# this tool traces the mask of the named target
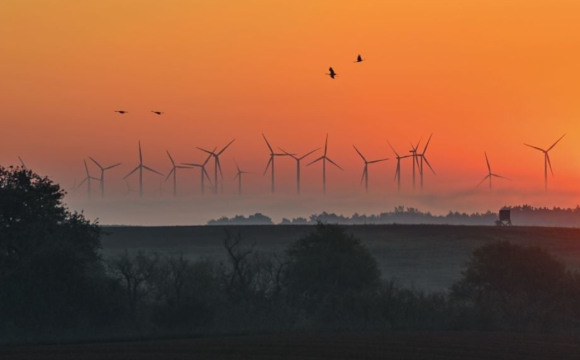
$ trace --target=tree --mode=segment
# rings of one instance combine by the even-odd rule
[[[20,168],[0,168],[0,285],[2,289],[0,296],[0,314],[3,326],[12,326],[20,330],[69,327],[88,318],[101,319],[107,310],[107,300],[97,301],[98,293],[108,286],[100,260],[100,230],[97,224],[89,221],[81,214],[69,211],[63,203],[65,192],[49,179]]]
[[[287,272],[288,295],[292,303],[299,308],[304,310],[306,315],[324,323],[339,321],[341,317],[356,318],[367,320],[370,314],[366,313],[368,306],[367,300],[373,299],[381,284],[381,276],[377,262],[360,240],[347,232],[342,226],[318,223],[314,230],[290,245],[287,252],[289,260]]]
[[[451,287],[451,299],[466,311],[463,315],[464,319],[470,318],[478,327],[491,328],[528,328],[533,327],[545,330],[554,324],[561,324],[576,316],[577,301],[569,301],[576,298],[578,286],[574,276],[567,270],[564,264],[539,247],[526,247],[505,241],[484,245],[474,251],[461,279]]]

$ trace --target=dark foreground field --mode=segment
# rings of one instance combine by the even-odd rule
[[[27,347],[0,348],[0,358],[4,360],[31,360],[35,359],[84,360],[102,359],[113,360],[141,360],[156,359],[171,360],[192,359],[207,360],[278,359],[422,359],[466,359],[511,359],[580,359],[580,338],[571,336],[524,334],[435,332],[437,333],[408,333],[328,335],[288,335],[254,336],[137,342],[88,344],[84,345],[59,345]]]
[[[361,238],[378,262],[384,277],[398,279],[404,286],[412,286],[424,290],[444,290],[461,277],[461,272],[472,251],[476,248],[491,241],[507,240],[520,244],[531,244],[544,247],[557,257],[563,260],[571,269],[580,270],[580,229],[563,228],[424,225],[360,225],[358,226],[347,226],[348,230]],[[177,255],[182,254],[192,259],[206,257],[221,260],[225,259],[223,240],[225,230],[240,231],[247,240],[247,244],[256,243],[256,250],[268,253],[282,253],[287,245],[312,229],[312,226],[197,226],[165,227],[106,227],[105,229],[110,235],[103,237],[104,256],[113,256],[127,249],[131,251],[141,250],[161,253],[167,255]]]

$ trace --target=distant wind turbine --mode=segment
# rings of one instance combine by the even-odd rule
[[[126,189],[125,196],[127,196],[134,192],[137,192],[137,190],[132,189],[129,182],[127,181],[129,180],[125,180],[126,185]]]
[[[411,155],[413,159],[413,173],[412,171],[413,177],[412,176],[413,185],[413,190],[415,190],[416,186],[416,167],[420,172],[420,166],[418,158],[419,158],[418,151],[419,146],[421,141],[421,138],[415,147],[411,142],[411,148],[412,148],[409,152],[413,155]]]
[[[283,149],[279,148],[282,152],[296,160],[297,166],[297,173],[296,171],[297,177],[297,194],[300,195],[301,189],[301,179],[300,181],[301,175],[301,160],[305,158],[315,152],[319,150],[320,148],[311,151],[300,157],[298,157],[293,154],[289,153]]]
[[[270,155],[266,168],[265,167],[264,175],[266,174],[269,168],[271,168],[271,193],[275,193],[275,157],[280,156],[288,156],[288,154],[284,153],[274,153],[273,149],[264,134],[262,134],[267,146],[270,151]]]
[[[495,177],[507,180],[511,180],[511,179],[501,176],[492,172],[490,164],[486,153],[483,154],[485,154],[486,162],[488,170],[488,173],[483,179],[477,186],[478,188],[484,181],[489,179],[489,188],[491,191],[492,187],[492,178]]]
[[[91,176],[87,165],[86,160],[83,160],[85,169],[86,171],[86,176],[83,180],[78,186],[79,188],[83,183],[87,182],[87,194],[89,199],[91,198],[92,188],[92,180],[100,181],[99,180],[99,179],[92,176]]]
[[[143,164],[143,159],[140,141],[139,142],[139,165],[122,179],[124,180],[128,178],[128,177],[138,170],[139,170],[139,196],[143,198],[143,169],[144,169],[157,174],[163,176],[163,174],[153,169],[148,167]]]
[[[216,153],[215,150],[211,151],[198,147],[198,149],[207,153],[213,156],[214,158],[214,194],[217,194],[218,190],[218,185],[221,185],[221,190],[223,193],[223,184],[224,183],[220,184],[218,176],[218,170],[220,174],[223,179],[223,175],[219,158],[219,156],[223,154],[228,147],[236,140],[234,139],[226,145],[223,149]]]
[[[201,181],[201,194],[204,195],[206,186],[205,185],[205,180],[207,177],[213,192],[213,185],[210,178],[208,173],[205,167],[209,161],[212,157],[211,153],[214,153],[217,148],[217,147],[213,149],[213,150],[202,164],[190,163],[183,163],[181,164],[186,165],[192,167],[199,167],[200,169]]]
[[[100,178],[101,194],[101,198],[105,198],[105,171],[109,170],[118,166],[122,164],[121,163],[117,163],[117,164],[106,167],[101,166],[96,160],[91,157],[88,157],[100,168],[101,174]]]
[[[553,177],[554,175],[549,155],[549,151],[553,149],[562,139],[566,134],[564,134],[551,146],[546,150],[538,147],[527,144],[524,144],[524,145],[532,148],[542,152],[544,155],[544,168],[545,188],[546,193],[548,190],[548,167],[549,167]]]
[[[353,145],[354,148],[364,162],[364,166],[362,175],[361,182],[365,181],[365,191],[368,192],[369,179],[368,170],[368,165],[371,164],[377,163],[389,160],[388,158],[380,159],[376,160],[368,161],[357,148]]]
[[[431,134],[422,152],[421,153],[417,153],[418,159],[417,157],[418,161],[420,159],[419,167],[420,177],[420,186],[422,191],[423,189],[423,173],[424,175],[423,168],[423,163],[425,162],[434,175],[436,175],[436,173],[430,164],[428,160],[425,155],[431,140],[433,134]]]
[[[400,192],[401,188],[401,159],[412,157],[412,155],[400,156],[395,150],[388,140],[387,141],[388,143],[391,148],[395,154],[396,155],[397,163],[395,176],[395,180],[397,180],[398,186],[398,192]]]
[[[324,152],[323,156],[313,161],[306,166],[309,166],[319,161],[322,161],[322,170],[323,190],[323,194],[326,194],[326,161],[328,161],[339,169],[344,171],[341,167],[328,157],[327,158],[328,144],[328,135],[327,133],[325,143]]]
[[[172,164],[172,168],[170,172],[168,174],[165,180],[166,181],[168,180],[171,175],[173,175],[173,193],[174,197],[177,197],[177,169],[190,169],[190,167],[176,165],[169,151],[166,151],[169,158]]]
[[[238,195],[242,195],[242,175],[245,174],[251,174],[248,172],[242,171],[239,166],[237,162],[234,160],[235,163],[237,168],[237,173],[233,180],[238,179]]]

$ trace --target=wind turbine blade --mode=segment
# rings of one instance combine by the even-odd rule
[[[267,139],[263,133],[262,134],[262,135],[272,155],[273,151],[273,150]]]
[[[367,170],[367,167],[366,164],[363,170],[361,179],[360,184],[362,184],[364,180]]]
[[[398,153],[396,152],[394,148],[388,140],[387,141],[390,147],[396,155],[398,157],[400,157]]]
[[[282,151],[285,155],[289,156],[297,160],[299,159],[294,155],[296,154],[292,154],[279,147],[277,148]],[[276,154],[274,155],[279,155],[279,156],[282,154]],[[271,154],[273,154],[272,152]]]
[[[305,158],[315,152],[319,150],[321,148],[316,148],[318,149],[315,149],[311,151],[299,158],[299,160],[301,160]]]
[[[237,139],[234,139],[228,143],[217,155],[219,156],[220,155],[224,152],[225,152],[225,150]]]
[[[117,164],[104,168],[104,170],[108,170],[116,167],[120,165],[121,165],[121,163],[117,163]]]
[[[87,160],[83,160],[84,162],[84,166],[86,171],[87,177],[91,177],[90,176],[88,168],[86,161]]]
[[[428,139],[428,140],[422,153],[424,154],[426,152],[430,142],[433,135],[433,132]]]
[[[547,151],[549,151],[557,145],[562,139],[566,134],[565,134],[557,140],[551,147],[546,150]]]
[[[232,179],[235,180],[239,177],[241,172],[238,172],[234,178]]]
[[[399,174],[400,170],[400,166],[398,165],[396,168],[395,176],[394,177],[394,181],[396,181],[397,177]]]
[[[213,153],[210,153],[204,162],[203,165],[204,166],[208,163],[212,156],[211,154],[214,153],[217,148],[217,147],[211,152]]]
[[[202,170],[206,178],[209,182],[211,187],[213,188],[213,182],[212,184],[211,179],[208,173],[205,168],[202,168]]]
[[[241,171],[238,164],[236,160],[234,158],[234,162],[239,173],[240,171],[241,173]]]
[[[436,173],[430,164],[425,156],[423,155],[422,157],[425,162],[430,169],[433,173],[435,176],[436,174]]]
[[[93,180],[100,181],[102,180],[99,178],[98,178],[91,176],[92,181]]]
[[[211,151],[198,147],[196,148],[211,155],[215,154],[213,153],[215,152]]]
[[[344,171],[344,169],[343,169],[337,164],[329,158],[327,156],[326,160],[327,160],[331,163],[337,167],[341,170]]]
[[[143,168],[147,170],[155,173],[159,175],[163,176],[163,174],[153,169],[143,165]]]
[[[123,180],[124,180],[135,172],[141,167],[139,166],[137,166],[137,167],[124,177]]]
[[[80,183],[77,185],[77,189],[79,187],[88,180],[88,176],[87,178],[83,178],[85,179]]]
[[[167,153],[173,166],[175,167],[175,163],[172,157],[169,152],[169,151],[166,150]]]
[[[140,139],[139,142],[139,154],[140,164],[144,163],[143,162],[142,153]]]
[[[483,178],[483,180],[475,187],[477,188],[491,176],[492,175],[488,175]]]
[[[324,157],[325,156],[321,156],[321,157],[313,161],[306,165],[309,166],[323,159]]]
[[[201,167],[203,166],[199,164],[187,163],[182,163],[182,165],[186,165],[190,167]]]
[[[27,168],[25,164],[20,156],[18,156],[18,158],[21,164],[22,168],[26,170]]]
[[[328,142],[328,134],[327,132],[325,143],[324,156],[328,155],[327,154]]]
[[[524,143],[524,145],[529,147],[533,148],[542,152],[545,152],[545,150],[538,147],[534,146]]]
[[[96,160],[89,156],[90,160],[91,160],[102,170],[104,169]]]
[[[171,168],[173,169],[170,171],[165,179],[166,182],[175,171],[175,168]]]
[[[389,160],[389,158],[383,158],[385,159],[380,159],[367,162],[370,164],[381,162]]]
[[[491,169],[490,165],[486,152],[484,152],[486,160],[488,171],[489,174],[491,174]]]
[[[353,145],[354,148],[359,155],[365,162],[366,164],[367,160],[366,159],[356,147],[356,146]]]
[[[546,156],[547,162],[549,166],[552,176],[554,176],[553,170],[552,167],[550,158],[548,154],[548,152],[546,152]]]
[[[492,176],[503,179],[507,180],[512,181],[512,179],[502,176],[495,174],[491,174],[491,176]]]
[[[217,161],[216,164],[218,168],[220,174],[220,178],[223,179],[223,174],[221,166],[221,161],[220,163],[219,158],[216,158]]]
[[[273,159],[273,158],[271,155],[270,158],[268,162],[264,172],[263,174],[264,176],[267,172],[269,168],[271,163],[272,163]]]

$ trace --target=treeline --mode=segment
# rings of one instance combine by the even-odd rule
[[[313,331],[463,330],[534,331],[580,331],[580,275],[570,270],[544,250],[533,247],[523,247],[505,242],[491,243],[475,250],[461,278],[446,292],[428,293],[402,287],[387,278],[393,274],[381,274],[376,260],[362,242],[339,225],[319,223],[280,254],[261,253],[239,232],[225,232],[222,241],[228,261],[190,260],[181,256],[163,256],[152,253],[123,253],[106,261],[99,256],[100,228],[77,213],[71,213],[62,202],[64,192],[49,180],[20,169],[0,168],[0,342],[5,343],[25,343],[79,341],[207,335]]]
[[[451,211],[445,215],[437,215],[411,207],[398,206],[392,211],[369,215],[355,213],[351,216],[325,212],[311,215],[307,218],[301,217],[289,219],[283,218],[279,225],[314,225],[320,222],[324,223],[345,225],[386,224],[476,225],[495,225],[499,218],[497,212],[488,211],[483,213],[464,213]],[[574,227],[580,227],[580,206],[573,208],[558,208],[534,207],[527,205],[521,206],[506,206],[502,209],[511,209],[512,225],[523,226]],[[217,220],[210,220],[207,225],[273,225],[274,223],[271,218],[260,213],[256,213],[247,217],[240,215],[231,218],[223,217]]]

